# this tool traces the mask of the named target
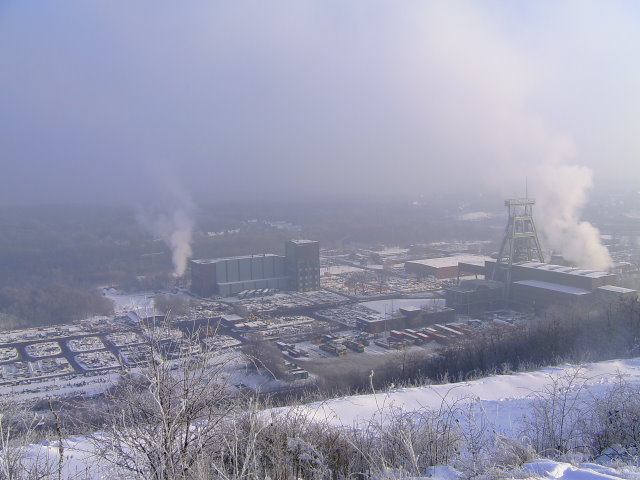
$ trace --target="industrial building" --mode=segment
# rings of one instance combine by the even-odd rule
[[[368,333],[378,333],[389,330],[401,330],[407,328],[413,328],[432,325],[440,323],[448,323],[454,321],[455,317],[453,309],[439,306],[432,306],[430,307],[408,307],[399,309],[399,314],[394,315],[389,318],[381,317],[376,319],[366,318],[358,318],[356,322],[357,328]]]
[[[223,296],[231,296],[245,290],[250,290],[270,288],[282,290],[288,290],[288,278],[285,273],[285,257],[271,254],[242,256],[218,259],[191,260],[191,269],[192,281],[191,290],[199,296],[206,297],[216,294]]]
[[[475,255],[457,255],[455,256],[443,257],[409,261],[405,262],[405,272],[415,274],[420,277],[432,276],[439,279],[454,278],[458,277],[460,273],[459,265],[464,264],[468,265],[483,266],[486,260],[492,260],[488,257]]]
[[[226,297],[236,295],[243,291],[264,289],[306,291],[319,290],[320,274],[319,247],[318,242],[306,240],[287,241],[285,246],[286,256],[272,254],[252,255],[212,259],[196,259],[190,261],[191,273],[191,291],[201,297],[209,297],[215,295]]]
[[[536,262],[525,262],[512,265],[511,270],[511,279],[512,283],[529,280],[537,280],[543,282],[556,283],[586,290],[592,291],[601,286],[608,285],[614,285],[617,281],[617,275],[612,273],[600,271],[582,269]],[[485,266],[487,271],[492,271],[495,265],[495,261],[486,261]],[[495,278],[504,282],[506,278]]]
[[[460,261],[458,271],[483,274],[486,280],[463,282],[460,285],[446,289],[447,306],[455,309],[460,312],[472,313],[499,303],[500,296],[513,307],[541,311],[551,306],[582,307],[592,307],[598,303],[617,301],[621,299],[637,297],[637,291],[616,286],[618,276],[613,273],[545,263],[533,219],[533,207],[535,200],[531,198],[505,200],[508,211],[508,222],[497,259],[485,259],[483,268],[475,262]]]
[[[320,273],[319,242],[308,240],[292,240],[285,243],[286,272],[289,278],[291,289],[297,291],[314,291],[320,289]]]
[[[496,280],[475,280],[463,281],[457,286],[446,289],[447,306],[461,313],[476,313],[484,309],[490,309],[500,305],[500,297],[513,307],[540,311],[552,306],[579,307],[591,307],[599,303],[615,301],[626,298],[634,298],[638,291],[617,286],[617,275],[607,272],[581,269],[537,262],[524,262],[517,264],[512,264],[508,275],[506,270],[502,269],[497,270]],[[489,278],[495,270],[495,260],[485,262],[484,277]],[[511,278],[510,288],[506,289],[507,275]]]
[[[453,308],[458,313],[470,314],[501,308],[504,303],[504,282],[482,279],[462,280],[459,285],[445,289],[446,306]]]
[[[509,269],[496,269],[496,260],[486,260],[484,270],[485,279],[494,276],[495,280],[470,280],[461,282],[460,285],[446,289],[447,306],[461,313],[476,313],[484,309],[490,309],[500,304],[500,297],[513,307],[541,311],[551,306],[580,307],[591,307],[600,303],[616,301],[637,296],[637,291],[617,286],[617,275],[609,272],[582,269],[538,262],[525,262],[512,264]],[[507,289],[508,278],[512,281]]]

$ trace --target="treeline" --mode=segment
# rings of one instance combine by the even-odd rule
[[[72,285],[95,285],[121,282],[125,278],[143,274],[144,270],[152,267],[169,269],[170,265],[168,250],[162,243],[153,241],[152,237],[139,228],[133,210],[113,207],[34,206],[30,207],[0,207],[0,285],[43,282],[57,282]],[[161,251],[165,256],[154,258],[152,262],[144,259],[144,254]]]
[[[385,389],[392,385],[418,385],[422,384],[461,381],[493,374],[529,370],[565,361],[572,362],[597,361],[627,357],[640,354],[640,303],[637,299],[610,304],[597,311],[556,310],[545,317],[515,326],[502,325],[480,330],[474,335],[445,346],[436,353],[425,352],[408,352],[395,355],[392,360],[374,369],[373,376],[367,371],[345,369],[323,372],[318,389],[343,394],[353,392],[365,391],[372,385],[377,389]]]
[[[171,269],[168,252],[164,245],[153,242],[153,238],[139,228],[133,211],[115,207],[47,206],[0,207],[0,311],[11,316],[12,324],[3,324],[1,328],[21,328],[30,326],[63,323],[92,315],[106,315],[112,312],[112,304],[95,289],[100,285],[123,285],[135,289],[142,280],[166,273]],[[162,256],[145,261],[144,253],[162,251]]]
[[[495,226],[498,225],[501,232],[504,222],[503,218],[492,221],[470,222],[457,221],[453,218],[460,213],[456,202],[432,198],[420,205],[412,205],[411,199],[388,199],[366,198],[332,199],[328,197],[315,202],[301,200],[245,205],[240,204],[216,205],[201,208],[197,224],[205,231],[212,231],[239,228],[238,219],[285,220],[302,227],[304,236],[320,241],[322,246],[331,248],[346,245],[360,245],[371,246],[376,244],[397,245],[406,245],[446,240],[497,239]],[[503,201],[498,199],[494,202],[475,203],[477,209],[501,207]],[[241,234],[232,236],[241,240]],[[283,232],[283,236],[292,236],[287,232]]]
[[[95,315],[113,315],[113,302],[96,290],[87,290],[80,288],[75,288],[64,284],[54,283],[37,286],[6,286],[0,289],[0,310],[17,319],[14,325],[5,325],[5,327],[16,328],[27,326],[38,326],[69,322]]]
[[[521,371],[536,366],[555,364],[561,361],[581,362],[586,361],[598,361],[628,356],[636,354],[640,337],[640,302],[633,300],[612,304],[598,312],[582,312],[568,311],[551,313],[546,317],[522,326],[512,327],[502,326],[490,329],[471,338],[444,348],[438,356],[428,358],[423,364],[412,365],[405,373],[410,376],[425,375],[434,381],[446,377],[453,382],[501,371]]]

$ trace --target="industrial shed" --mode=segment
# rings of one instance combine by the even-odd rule
[[[487,261],[493,260],[492,258],[476,255],[456,255],[456,256],[433,258],[418,260],[414,260],[405,262],[405,272],[412,273],[421,277],[432,276],[439,279],[454,278],[458,277],[460,273],[459,264],[473,265],[479,268]]]
[[[477,279],[473,280],[463,280],[459,285],[445,289],[446,305],[451,308],[460,313],[473,313],[502,307],[504,291],[504,284],[501,282],[482,279]]]
[[[511,301],[516,305],[532,307],[537,310],[547,308],[552,305],[558,305],[574,307],[589,305],[593,299],[592,292],[588,290],[568,285],[553,283],[537,280],[522,280],[513,282],[511,288]]]

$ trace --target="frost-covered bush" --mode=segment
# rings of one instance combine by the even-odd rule
[[[587,413],[584,418],[584,423],[582,427],[584,436],[594,455],[598,455],[612,446],[618,446],[626,452],[636,452],[640,446],[640,390],[635,386],[631,385],[622,378],[618,378],[617,382],[602,395],[594,396],[589,399]]]
[[[525,427],[523,434],[529,441],[534,450],[540,454],[550,456],[562,455],[571,452],[585,449],[584,434],[581,427],[587,408],[583,393],[586,381],[581,368],[576,368],[558,377],[549,374],[549,382],[542,391],[532,392],[532,399],[528,414],[524,421]]]

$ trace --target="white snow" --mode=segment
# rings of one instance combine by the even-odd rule
[[[336,275],[349,273],[359,271],[363,271],[362,269],[357,267],[345,265],[332,265],[334,266],[321,267],[320,270],[321,276],[326,274],[331,275]]]
[[[595,464],[587,463],[574,466],[568,463],[552,461],[552,460],[541,459],[528,462],[522,467],[522,471],[528,476],[536,478],[547,478],[561,480],[602,480],[626,478],[637,478],[639,474],[631,475],[624,475],[624,473],[614,469]]]
[[[152,312],[154,307],[153,300],[155,294],[150,292],[146,293],[135,294],[129,295],[121,293],[112,288],[107,288],[103,290],[105,296],[113,301],[116,314],[122,314],[130,311],[141,312]]]
[[[550,385],[553,379],[569,372],[577,366],[567,364],[557,367],[551,367],[532,372],[498,375],[468,382],[399,389],[373,394],[345,397],[307,405],[303,407],[310,416],[319,420],[326,420],[335,425],[350,426],[369,419],[379,413],[381,407],[394,408],[410,411],[426,408],[439,409],[444,402],[451,404],[458,401],[469,402],[477,400],[489,419],[501,431],[508,434],[517,431],[518,421],[526,409],[533,392],[538,392]],[[625,360],[615,360],[584,365],[581,375],[585,377],[585,394],[601,392],[620,375],[628,382],[640,386],[640,358]]]
[[[311,418],[338,426],[352,427],[377,415],[386,408],[394,408],[410,411],[425,408],[439,409],[443,403],[468,402],[484,412],[496,431],[507,433],[518,431],[518,423],[531,400],[532,393],[541,391],[556,378],[575,370],[576,366],[568,364],[532,372],[493,376],[469,382],[392,390],[388,392],[339,398],[298,407]],[[640,470],[636,467],[612,468],[591,463],[572,464],[544,459],[527,462],[519,472],[514,472],[512,477],[536,478],[552,480],[575,480],[640,479]],[[596,394],[603,391],[621,376],[628,382],[636,386],[640,385],[640,358],[588,364],[581,366],[581,376],[585,383],[584,395]],[[108,465],[94,463],[92,458],[93,446],[86,437],[68,439],[64,441],[63,479],[77,472],[88,472],[87,478],[100,479],[111,478]],[[27,446],[26,455],[30,458],[48,458],[50,463],[55,465],[58,454],[58,442],[45,443]],[[432,468],[423,479],[462,480],[466,476],[446,465]],[[291,407],[282,407],[277,410],[285,410]]]

